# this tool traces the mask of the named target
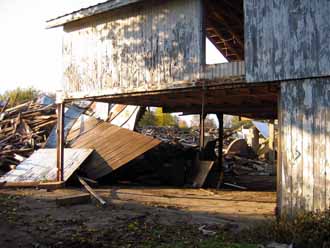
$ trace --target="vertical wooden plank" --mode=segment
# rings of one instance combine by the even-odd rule
[[[313,187],[314,183],[313,160],[313,124],[312,107],[312,85],[309,84],[309,80],[304,80],[302,83],[302,89],[304,94],[304,98],[302,107],[303,115],[303,152],[302,154],[304,167],[303,174],[303,182],[304,180],[303,188],[303,192],[305,204],[305,211],[313,211]]]
[[[57,104],[57,116],[58,114],[57,121],[57,148],[56,146],[57,152],[57,181],[62,182],[64,181],[64,103],[61,103]]]
[[[285,216],[292,216],[292,174],[291,157],[292,153],[291,148],[292,148],[291,143],[292,142],[291,138],[291,116],[290,112],[292,106],[290,97],[291,93],[290,83],[285,82],[281,84],[281,105],[282,125],[281,129],[282,137],[282,158],[281,156],[282,164],[282,173],[281,177],[282,181],[282,200],[281,213]]]
[[[330,83],[328,78],[327,86],[324,93],[325,99],[325,115],[324,122],[326,135],[325,140],[326,143],[325,148],[325,176],[324,188],[325,190],[324,195],[325,193],[325,207],[328,208],[330,207],[330,151],[330,101]]]
[[[327,82],[323,82],[322,80],[318,80],[318,98],[322,101],[318,104],[320,110],[319,114],[320,130],[319,148],[320,148],[319,152],[320,166],[320,185],[319,183],[320,191],[319,195],[320,205],[320,209],[322,210],[326,209],[326,153],[328,152],[326,149],[326,136],[330,134],[326,134],[326,124],[327,126],[326,119],[326,105],[327,95],[323,93],[326,92],[328,84],[328,80]]]
[[[302,119],[303,113],[302,115],[301,107],[303,103],[302,94],[301,95],[302,91],[300,87],[297,90],[297,97],[294,103],[296,107],[297,111],[296,122],[296,136],[295,159],[295,163],[297,174],[296,173],[297,178],[296,181],[297,181],[296,185],[297,189],[296,191],[297,193],[296,197],[297,197],[296,203],[297,207],[296,213],[304,212],[303,211],[304,206],[303,189],[303,155],[302,157],[303,149],[303,134]]]
[[[277,178],[276,185],[277,197],[276,201],[277,203],[276,210],[276,214],[278,218],[282,216],[283,216],[283,188],[285,187],[282,182],[283,178],[282,179],[283,163],[282,156],[283,150],[281,141],[283,137],[283,131],[282,133],[284,123],[283,122],[283,118],[282,114],[283,108],[282,100],[283,96],[282,92],[284,91],[282,86],[281,88],[280,86],[280,92],[278,95],[278,123],[279,121],[278,130],[278,141],[277,146],[278,150],[277,165],[277,175],[276,180]]]
[[[310,80],[309,84],[312,86],[312,103],[313,101],[312,115],[313,121],[314,123],[312,133],[313,137],[313,172],[314,176],[313,199],[313,210],[320,210],[320,189],[321,191],[320,184],[320,160],[321,162],[320,153],[320,149],[322,149],[320,142],[321,133],[320,132],[320,107],[319,105],[322,97],[319,94],[318,85],[316,80]]]

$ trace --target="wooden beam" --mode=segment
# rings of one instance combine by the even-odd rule
[[[218,149],[218,159],[219,173],[219,177],[218,182],[216,188],[219,189],[221,185],[223,178],[223,152],[222,154],[223,146],[223,134],[224,136],[223,127],[223,117],[224,117],[223,113],[218,113],[216,114],[218,121],[219,125],[218,130],[218,144],[219,142]]]
[[[78,176],[78,179],[79,181],[90,194],[93,197],[102,205],[100,206],[104,206],[106,205],[106,201],[105,201],[98,195],[97,194],[82,178]]]
[[[57,104],[57,116],[58,114],[57,123],[57,148],[56,146],[57,152],[57,181],[59,182],[63,182],[64,180],[64,107],[65,103],[61,103]]]

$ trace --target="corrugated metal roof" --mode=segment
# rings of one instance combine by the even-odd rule
[[[35,151],[32,155],[17,166],[15,170],[10,171],[1,177],[0,178],[0,182],[4,182],[11,183],[17,182],[21,183],[55,181],[57,173],[56,156],[56,149],[40,149]],[[67,149],[67,147],[64,151],[64,181],[68,180],[71,175],[73,174],[92,152],[94,149]]]
[[[158,145],[160,141],[144,135],[96,119],[82,114],[82,117],[75,124],[71,130],[67,138],[73,148],[93,148],[95,151],[81,168],[82,171],[86,173],[89,178],[96,179],[102,177],[126,164],[130,161],[138,157],[147,151]]]
[[[109,0],[104,2],[103,2],[74,11],[70,13],[65,14],[52,19],[47,20],[47,28],[51,28],[55,27],[62,26],[67,23],[98,14],[111,10],[115,9],[131,4],[142,1],[144,0]]]

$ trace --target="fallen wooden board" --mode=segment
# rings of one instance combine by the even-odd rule
[[[67,138],[70,143],[72,148],[93,148],[95,151],[82,167],[81,169],[87,176],[87,177],[95,180],[104,176],[121,167],[130,161],[138,157],[159,144],[161,141],[126,129],[115,126],[103,121],[97,120],[95,118],[82,115],[72,128]]]
[[[42,182],[55,181],[57,173],[56,158],[56,149],[40,149],[34,152],[31,156],[18,165],[15,170],[11,170],[0,178],[0,182],[6,182],[7,184],[14,183],[25,183]],[[68,180],[69,178],[79,167],[93,151],[92,149],[64,149],[64,181]]]
[[[78,176],[78,179],[80,182],[90,194],[90,195],[98,201],[101,205],[101,206],[105,206],[106,205],[106,201],[105,201],[98,195],[97,194],[82,178]]]

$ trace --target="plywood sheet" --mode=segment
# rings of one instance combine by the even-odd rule
[[[56,149],[41,149],[36,151],[28,158],[18,165],[16,169],[9,172],[0,178],[0,182],[40,182],[55,181],[57,173],[56,158]],[[64,149],[64,181],[68,180],[71,175],[73,174],[92,152],[94,149]]]

